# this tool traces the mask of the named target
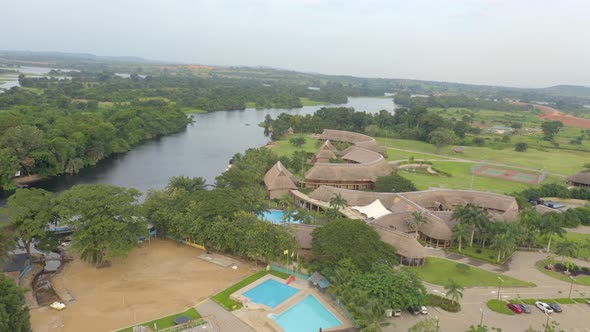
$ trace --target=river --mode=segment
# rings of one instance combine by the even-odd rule
[[[215,178],[226,169],[229,161],[235,153],[242,152],[249,148],[264,146],[269,140],[258,125],[268,113],[275,119],[282,112],[302,115],[311,114],[327,104],[318,106],[308,106],[296,109],[249,109],[238,111],[222,111],[193,115],[195,122],[179,133],[143,143],[135,147],[132,151],[109,158],[100,162],[95,166],[86,167],[79,174],[59,176],[45,179],[34,185],[55,192],[61,192],[77,184],[93,184],[98,183],[136,188],[144,193],[151,188],[161,189],[165,187],[170,177],[180,175],[193,177],[198,176],[205,178],[209,184],[214,184]],[[383,109],[393,111],[395,107],[391,98],[378,98],[350,97],[348,103],[339,106],[353,107],[355,110],[375,113]]]

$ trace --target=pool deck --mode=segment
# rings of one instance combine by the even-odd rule
[[[230,295],[231,298],[241,301],[245,304],[241,309],[231,312],[236,316],[257,331],[271,332],[284,331],[284,329],[271,318],[270,315],[279,315],[311,294],[315,296],[321,304],[343,323],[342,325],[328,329],[322,329],[327,332],[354,326],[342,311],[338,304],[327,294],[322,294],[315,288],[310,286],[307,280],[296,278],[289,286],[299,289],[299,291],[273,309],[265,305],[252,303],[243,293],[244,293],[266,281],[272,279],[285,284],[286,280],[277,277],[272,275],[268,275]]]

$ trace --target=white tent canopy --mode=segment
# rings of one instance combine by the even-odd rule
[[[376,199],[375,201],[368,205],[364,206],[352,206],[352,210],[353,209],[367,216],[367,218],[374,219],[376,219],[386,215],[391,214],[391,211],[390,211],[384,207],[380,200]]]

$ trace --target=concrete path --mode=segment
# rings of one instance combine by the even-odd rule
[[[201,303],[196,306],[197,311],[203,316],[207,316],[211,315],[215,317],[215,322],[221,332],[232,332],[236,331],[245,332],[255,332],[254,330],[231,313],[227,311],[222,307],[210,299],[209,299]]]

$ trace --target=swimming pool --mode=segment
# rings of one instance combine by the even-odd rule
[[[327,308],[323,306],[319,300],[312,295],[309,295],[290,308],[279,315],[272,317],[286,332],[301,332],[318,331],[321,327],[323,330],[342,325],[342,322],[335,317]]]
[[[271,210],[263,212],[258,216],[260,220],[265,220],[269,221],[274,224],[283,224],[283,220],[282,220],[284,213],[282,210],[271,209]],[[289,223],[299,224],[302,223],[298,220],[291,218],[290,218],[286,221]]]
[[[264,282],[242,294],[249,298],[253,303],[265,305],[269,307],[274,308],[298,292],[298,289],[272,279],[269,279]]]

